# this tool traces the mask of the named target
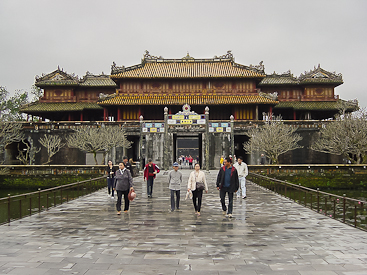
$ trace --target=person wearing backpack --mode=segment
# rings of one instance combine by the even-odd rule
[[[196,162],[195,166],[195,170],[191,172],[188,181],[188,192],[192,191],[192,196],[195,212],[198,216],[202,215],[200,213],[201,210],[202,196],[204,189],[207,194],[208,192],[208,188],[204,172],[200,170],[200,164]]]
[[[232,162],[230,158],[226,157],[223,162],[224,166],[220,168],[217,178],[216,186],[219,191],[220,189],[220,199],[222,207],[223,213],[225,215],[227,210],[228,217],[232,219],[233,213],[233,197],[234,193],[238,191],[239,185],[239,181],[238,174],[236,168],[232,166]],[[225,204],[225,197],[228,192],[229,203],[227,208]]]

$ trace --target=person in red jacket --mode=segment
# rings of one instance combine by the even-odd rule
[[[152,197],[153,185],[154,179],[156,176],[156,174],[160,172],[160,168],[155,164],[153,163],[151,159],[148,159],[148,164],[145,165],[144,170],[144,180],[147,180],[147,192],[148,198],[151,197]]]

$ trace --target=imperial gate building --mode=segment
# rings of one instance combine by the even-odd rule
[[[181,155],[191,155],[199,158],[201,164],[211,168],[219,166],[220,155],[243,155],[248,164],[258,164],[258,152],[244,152],[242,144],[247,140],[246,131],[251,127],[263,124],[265,120],[281,115],[285,122],[299,127],[299,132],[304,138],[302,142],[306,148],[326,119],[332,118],[342,108],[348,112],[358,110],[358,103],[343,101],[335,93],[335,88],[343,83],[341,74],[326,71],[319,66],[295,78],[290,71],[282,74],[266,74],[263,63],[248,66],[236,63],[230,50],[224,55],[206,59],[197,59],[188,55],[179,59],[166,59],[160,56],[153,56],[147,51],[139,64],[128,67],[112,64],[110,75],[94,75],[88,72],[82,79],[58,69],[48,74],[36,78],[35,85],[44,90],[44,95],[38,101],[23,107],[22,111],[30,116],[40,117],[42,121],[33,134],[52,130],[55,134],[63,129],[72,129],[80,125],[93,125],[99,127],[117,124],[124,128],[133,144],[132,149],[117,149],[117,162],[125,153],[135,160],[151,158],[157,163],[167,168]],[[337,157],[314,152],[305,148],[296,150],[282,156],[282,163],[316,163],[341,162]],[[70,158],[72,164],[85,164],[85,156],[79,154],[78,156]],[[71,149],[66,154],[73,154]]]

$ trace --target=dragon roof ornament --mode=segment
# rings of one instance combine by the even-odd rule
[[[161,56],[154,56],[150,55],[149,51],[147,50],[145,50],[144,58],[142,59],[146,60],[146,59],[150,60],[165,59]]]

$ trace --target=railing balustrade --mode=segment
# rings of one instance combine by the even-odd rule
[[[295,184],[261,175],[256,173],[250,172],[247,179],[260,186],[277,193],[292,200],[297,203],[309,208],[316,212],[363,230],[367,230],[367,202],[360,200],[347,197],[345,195],[341,196],[305,187],[300,184]]]
[[[38,191],[12,196],[5,197],[0,199],[0,224],[9,223],[18,219],[48,210],[48,209],[77,198],[84,195],[94,192],[106,186],[106,176],[91,179],[69,184],[43,190],[39,189]]]

